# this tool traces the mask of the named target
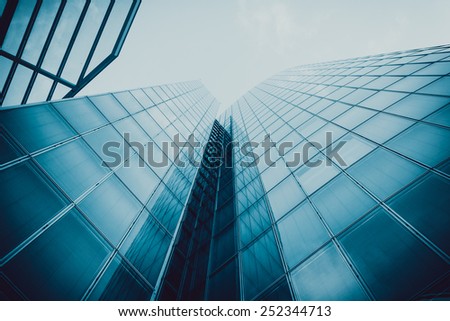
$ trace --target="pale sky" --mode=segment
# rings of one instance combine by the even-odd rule
[[[443,44],[450,42],[450,0],[415,1],[411,0],[377,0],[373,1],[353,0],[142,0],[141,6],[119,57],[102,73],[79,94],[87,95],[182,81],[200,79],[221,104],[223,110],[257,84],[281,70],[298,65]]]

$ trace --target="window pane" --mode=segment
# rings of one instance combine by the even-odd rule
[[[258,201],[246,211],[240,215],[239,219],[240,227],[240,231],[241,247],[246,245],[253,240],[269,227],[271,223],[270,217],[263,198]]]
[[[375,205],[375,201],[343,174],[339,176],[322,188],[322,189],[312,196],[312,200],[328,224],[335,234],[339,233],[343,229],[366,213],[370,209]]]
[[[391,195],[425,172],[425,169],[411,162],[383,149],[379,148],[357,163],[348,170],[348,173],[361,183],[382,200]]]
[[[413,92],[427,85],[437,79],[439,77],[419,76],[408,76],[410,77],[403,78],[403,79],[387,88],[387,90]]]
[[[385,211],[381,209],[361,223],[342,238],[341,242],[358,270],[378,300],[408,300],[439,277],[448,272],[448,265],[406,230],[388,216]]]
[[[367,107],[378,110],[382,110],[403,98],[408,94],[393,92],[382,91],[361,102],[359,105],[366,107]]]
[[[0,166],[23,155],[23,153],[19,148],[15,147],[8,137],[1,127],[0,128],[0,152],[1,150],[0,157]]]
[[[430,174],[423,179],[404,190],[397,196],[387,202],[390,206],[408,222],[438,246],[446,253],[450,253],[449,231],[450,221],[449,209],[450,207],[448,195],[450,195],[450,185],[449,181],[435,174]]]
[[[405,155],[432,167],[438,164],[449,157],[450,153],[450,130],[420,123],[418,123],[386,144],[387,146]]]
[[[242,266],[244,293],[244,300],[250,300],[267,287],[279,277],[283,274],[283,269],[280,261],[280,257],[276,245],[274,236],[272,231],[270,231],[242,253]]]
[[[414,122],[410,120],[386,114],[380,113],[355,129],[355,132],[380,144],[385,142],[401,132],[407,128],[414,124]]]
[[[319,218],[317,214],[308,202],[305,202],[297,208],[278,223],[278,228],[282,244],[283,250],[287,263],[291,268],[321,246],[330,238]]]
[[[366,120],[374,115],[375,115],[375,111],[355,106],[334,120],[333,122],[338,124],[348,129],[352,129]]]
[[[292,274],[292,280],[296,294],[297,300],[367,300],[368,298],[340,254],[337,251],[334,245],[330,244],[296,269]]]
[[[450,102],[450,98],[432,96],[413,94],[388,108],[386,111],[392,113],[417,119],[421,119],[426,116],[435,111],[446,104]]]
[[[126,162],[124,166],[117,171],[117,175],[124,183],[136,196],[142,203],[146,204],[146,203],[160,181],[158,177],[145,163],[136,153],[130,160],[130,162]]]
[[[120,251],[139,271],[152,285],[156,285],[157,280],[160,272],[170,244],[170,237],[163,231],[150,214],[146,211],[144,211],[135,224],[120,249]]]
[[[108,172],[106,168],[101,166],[101,161],[88,147],[82,140],[77,140],[37,156],[36,159],[45,170],[68,195],[74,200],[90,187],[99,181]]]
[[[131,115],[135,113],[143,110],[141,105],[140,104],[136,99],[130,92],[126,91],[126,92],[115,93],[113,94],[117,99]]]
[[[31,0],[29,1],[22,1],[18,2],[17,6],[7,32],[6,36],[2,45],[2,49],[8,52],[13,55],[16,55],[30,19],[32,13],[36,4],[36,0]],[[4,32],[2,29],[2,33]]]
[[[65,7],[59,23],[56,30],[49,47],[43,63],[42,68],[54,74],[56,74],[60,65],[69,43],[71,37],[67,35],[72,35],[75,29],[78,20],[82,11],[84,3],[81,1],[68,1]]]
[[[310,159],[311,165],[319,161],[321,165],[313,167],[306,164],[299,168],[295,173],[295,175],[303,188],[308,195],[313,193],[341,172],[337,168],[334,164],[327,164],[326,158],[323,154],[319,154]]]
[[[31,33],[26,44],[25,49],[21,58],[33,64],[36,64],[40,55],[47,37],[56,14],[59,7],[60,1],[43,1],[36,19],[33,26]]]
[[[103,117],[91,102],[86,98],[81,98],[77,99],[65,100],[54,104],[55,107],[78,132],[81,133],[101,126],[106,124],[107,120]]]
[[[420,90],[419,93],[431,94],[438,95],[443,95],[450,96],[450,89],[449,91],[450,85],[450,76],[446,76],[448,77],[443,77],[437,81]],[[447,64],[450,65],[450,62]]]
[[[355,135],[355,134],[350,133],[331,146],[336,148],[340,142],[345,142],[340,149],[337,149],[337,153],[342,161],[339,160],[339,158],[333,159],[341,168],[345,168],[351,165],[366,155],[376,147],[376,145],[366,140]],[[330,147],[330,154],[332,153],[332,149]]]
[[[94,96],[89,98],[95,105],[104,116],[111,122],[113,122],[117,120],[125,117],[129,115],[122,106],[112,94],[106,94],[108,95]]]
[[[62,209],[66,203],[54,190],[48,181],[42,177],[32,165],[30,161],[26,161],[4,170],[0,171],[0,247],[0,257],[2,257],[36,231],[42,227]]]
[[[112,301],[146,301],[150,300],[152,292],[136,274],[122,259],[116,257],[111,263],[93,290],[89,297],[89,300]]]
[[[22,66],[23,65],[19,65],[16,70],[8,90],[4,98],[3,102],[3,106],[21,105],[25,92],[29,84],[32,74],[32,70]]]
[[[276,220],[280,218],[298,204],[305,199],[305,195],[294,178],[293,176],[288,176],[285,180],[278,185],[267,194],[274,216]]]
[[[118,179],[113,176],[105,181],[85,198],[79,205],[89,218],[105,235],[113,244],[117,244],[128,229],[132,221],[141,209],[141,205],[137,200],[125,187]]]
[[[79,300],[95,278],[102,263],[110,251],[95,233],[76,211],[71,211],[46,231],[12,259],[4,268],[5,273],[20,289],[30,300]]]

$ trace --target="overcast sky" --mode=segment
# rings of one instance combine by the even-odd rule
[[[200,79],[225,108],[254,86],[279,71],[297,65],[442,44],[450,42],[450,0],[413,1],[409,0],[380,0],[372,1],[350,0],[142,0],[141,6],[119,57],[111,65],[79,94],[86,95],[188,80]]]

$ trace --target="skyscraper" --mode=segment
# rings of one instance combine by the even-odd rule
[[[450,90],[450,45],[296,67],[283,71],[255,87],[215,119],[218,104],[200,82],[180,83],[137,90],[5,109],[0,112],[1,157],[0,178],[0,293],[5,299],[162,300],[396,300],[448,298],[449,294]]]
[[[42,0],[1,0],[0,8],[0,106],[9,106],[74,96],[118,56],[141,1],[133,0],[110,1],[106,0],[79,1],[65,0],[54,1]]]

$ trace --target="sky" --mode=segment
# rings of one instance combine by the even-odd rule
[[[450,0],[413,1],[409,0],[378,0],[374,1],[350,0],[143,0],[140,8],[119,57],[79,94],[88,95],[150,86],[175,82],[200,79],[221,104],[222,111],[253,87],[281,70],[299,65],[444,44],[450,42]]]

